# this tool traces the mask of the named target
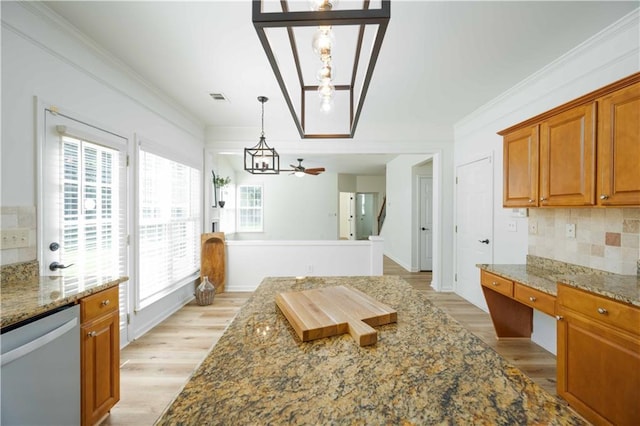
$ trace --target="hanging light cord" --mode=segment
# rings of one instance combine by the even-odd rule
[[[261,125],[262,127],[261,136],[264,137],[264,101],[261,102],[262,106],[262,116]]]

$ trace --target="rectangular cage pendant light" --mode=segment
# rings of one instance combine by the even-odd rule
[[[253,0],[253,23],[295,123],[301,138],[353,138],[390,17],[390,0],[369,1],[327,0],[283,0],[279,1]]]

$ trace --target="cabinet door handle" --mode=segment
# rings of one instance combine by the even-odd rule
[[[600,199],[602,200],[606,200],[610,197],[609,196],[605,194],[601,194],[603,195],[600,195]]]
[[[493,283],[492,281],[492,285],[494,286],[498,286],[499,284],[498,283],[494,281]]]
[[[536,297],[532,296],[530,296],[529,299],[531,302],[535,302],[537,299]]]
[[[533,203],[535,201],[533,199],[529,199],[528,201],[529,203]]]
[[[608,313],[608,312],[605,308],[599,307],[597,310],[598,313],[602,315],[604,315]]]
[[[556,319],[557,321],[561,321],[565,318],[563,316],[557,315],[556,314]]]
[[[545,197],[541,197],[540,200],[540,201],[544,201],[547,199]]]
[[[94,337],[98,334],[97,333],[96,331],[92,331],[88,333],[87,336],[90,337]]]
[[[108,298],[107,300],[103,300],[101,303],[102,306],[106,306],[109,305],[110,301]]]

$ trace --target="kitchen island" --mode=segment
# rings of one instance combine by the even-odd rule
[[[563,402],[543,390],[444,312],[437,308],[398,276],[371,277],[266,278],[236,317],[179,394],[158,421],[157,425],[262,424],[503,424],[584,424]],[[350,286],[397,310],[397,323],[377,327],[379,340],[374,346],[359,347],[348,334],[302,343],[274,302],[277,293],[338,285]]]

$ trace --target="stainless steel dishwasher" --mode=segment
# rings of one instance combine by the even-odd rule
[[[79,307],[76,305],[63,307],[37,318],[5,328],[0,336],[1,390],[0,422],[3,426],[21,425],[71,426],[80,424],[80,340]]]

